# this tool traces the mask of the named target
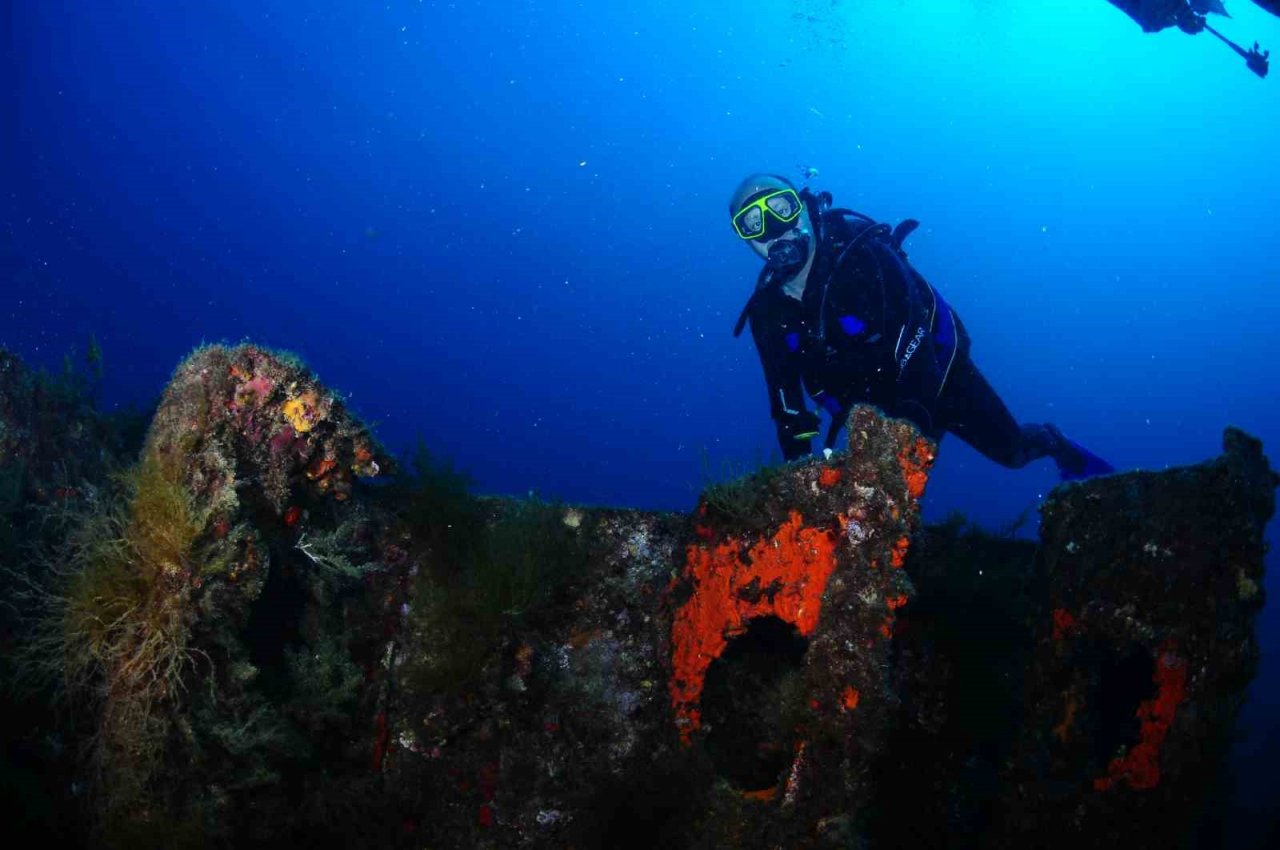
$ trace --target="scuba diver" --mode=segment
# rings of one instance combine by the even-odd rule
[[[1191,35],[1207,31],[1226,44],[1245,60],[1247,67],[1260,77],[1265,77],[1269,69],[1269,51],[1260,51],[1257,41],[1248,52],[1207,24],[1207,14],[1230,16],[1220,0],[1107,0],[1114,6],[1122,10],[1141,26],[1144,32],[1155,33],[1174,26]],[[1254,0],[1255,4],[1280,17],[1280,0]]]
[[[825,447],[831,449],[852,405],[871,402],[889,416],[908,419],[935,442],[949,431],[998,464],[1015,469],[1044,456],[1053,458],[1064,481],[1113,472],[1112,465],[1067,438],[1052,424],[1019,424],[970,358],[970,339],[958,315],[907,261],[902,242],[919,223],[909,219],[893,228],[850,210],[833,208],[830,193],[799,190],[784,176],[757,173],[745,179],[732,194],[728,208],[736,235],[766,263],[733,332],[736,338],[749,322],[763,369],[779,443],[786,461],[805,457],[820,430],[821,418],[806,406],[804,391],[831,416]]]

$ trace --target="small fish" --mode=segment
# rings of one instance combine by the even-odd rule
[[[801,164],[796,166],[804,179],[809,180],[815,178],[819,175],[819,169],[813,166],[808,166]]]

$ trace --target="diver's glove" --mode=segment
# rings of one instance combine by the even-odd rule
[[[779,443],[785,460],[790,461],[806,456],[811,452],[811,439],[820,433],[821,419],[814,413],[806,409],[793,414],[788,414],[777,420],[776,424]]]
[[[1052,436],[1054,441],[1049,453],[1057,465],[1061,480],[1066,481],[1073,481],[1114,472],[1114,467],[1102,458],[1094,454],[1079,444],[1065,437],[1057,427],[1046,423],[1045,428]]]

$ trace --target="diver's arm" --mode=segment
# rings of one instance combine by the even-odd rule
[[[761,362],[769,395],[771,415],[775,422],[779,444],[785,459],[789,461],[807,455],[811,450],[811,438],[818,432],[819,418],[806,408],[799,354],[788,341],[789,334],[799,333],[799,304],[794,305],[795,316],[783,316],[778,313],[790,313],[792,307],[785,296],[775,296],[758,305],[751,317],[751,330]]]

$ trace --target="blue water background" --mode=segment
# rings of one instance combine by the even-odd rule
[[[705,481],[777,456],[755,350],[730,332],[759,266],[728,228],[727,195],[746,172],[814,166],[837,201],[882,219],[919,218],[910,257],[965,317],[977,361],[1020,420],[1051,421],[1125,470],[1194,463],[1218,454],[1224,425],[1255,433],[1280,461],[1276,270],[1280,79],[1259,80],[1210,35],[1147,34],[1103,0],[863,0],[568,2],[65,2],[14,1],[6,21],[0,160],[0,344],[51,368],[94,333],[105,351],[107,406],[152,401],[179,359],[200,342],[249,340],[296,351],[398,450],[420,437],[474,475],[478,490],[643,508],[690,509]],[[1057,483],[1050,462],[1008,472],[949,437],[926,495],[925,517],[936,521],[957,508],[989,527],[1006,526]],[[1280,609],[1273,603],[1259,619],[1264,655],[1237,754],[1245,776],[1280,756]],[[1280,48],[1280,20],[1236,0],[1220,29],[1241,42]],[[1274,791],[1248,786],[1246,806],[1274,805]],[[1266,586],[1280,600],[1280,569],[1273,555]]]

